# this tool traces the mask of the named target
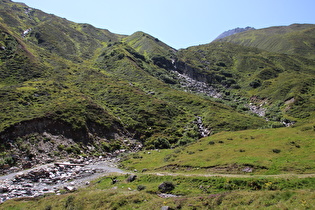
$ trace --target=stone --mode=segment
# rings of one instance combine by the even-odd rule
[[[20,172],[15,175],[15,179],[19,179],[25,176],[23,172]]]
[[[127,182],[133,182],[137,177],[137,175],[131,175],[127,178]]]
[[[252,168],[248,167],[245,168],[241,171],[245,172],[250,173],[254,170]]]
[[[33,186],[33,184],[29,183],[25,183],[21,186],[28,188],[32,188]]]
[[[15,167],[11,167],[9,170],[12,172],[16,172],[20,170],[20,168],[13,166]]]
[[[172,191],[174,188],[175,190],[175,187],[173,183],[171,182],[166,181],[166,182],[161,183],[158,188],[162,193],[164,193]]]
[[[10,165],[9,164],[5,164],[1,167],[4,169],[9,169],[10,167]]]
[[[77,190],[77,188],[72,186],[65,186],[64,189],[70,192],[73,192]]]
[[[22,165],[23,170],[24,169],[28,169],[32,167],[32,163],[30,162],[28,162]]]
[[[6,186],[0,186],[0,193],[4,193],[9,191],[9,188]]]

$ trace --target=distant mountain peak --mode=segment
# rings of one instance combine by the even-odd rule
[[[250,30],[255,30],[255,28],[247,26],[248,27],[242,28],[237,27],[237,28],[226,31],[222,33],[215,39],[214,40],[222,39],[222,38],[238,33]]]

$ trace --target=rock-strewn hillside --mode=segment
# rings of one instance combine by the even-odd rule
[[[208,80],[183,60],[177,59],[177,51],[155,38],[142,32],[127,36],[120,35],[85,24],[79,24],[45,13],[22,4],[4,0],[0,6],[1,24],[0,31],[1,58],[0,69],[0,120],[0,128],[2,164],[14,165],[27,157],[31,159],[46,151],[33,146],[44,140],[50,142],[51,148],[59,150],[48,154],[55,156],[68,153],[75,155],[95,155],[110,153],[120,149],[133,150],[132,144],[123,144],[124,141],[135,141],[148,148],[168,148],[189,143],[209,134],[224,130],[236,130],[266,126],[264,119],[244,113],[235,112],[234,108],[199,95],[200,90],[192,92],[183,81],[184,76],[179,76],[178,73],[186,75],[197,81],[208,82]],[[64,142],[76,142],[71,146],[47,137],[43,133],[59,137],[54,139],[69,139]]]

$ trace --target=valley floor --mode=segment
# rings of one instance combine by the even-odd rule
[[[96,161],[85,165],[75,173],[80,174],[80,171],[96,171],[78,179],[70,178],[61,183],[49,185],[42,179],[36,182],[32,182],[29,178],[33,173],[42,171],[36,175],[40,176],[43,170],[53,172],[52,168],[57,166],[53,164],[37,167],[33,169],[1,177],[2,190],[6,189],[4,184],[11,180],[11,184],[23,186],[36,187],[44,193],[33,196],[15,196],[20,198],[5,201],[0,205],[0,209],[26,209],[30,208],[37,209],[163,209],[250,209],[254,208],[263,209],[311,209],[315,204],[315,174],[290,174],[268,175],[226,174],[198,174],[159,172],[145,172],[125,171],[118,169],[111,161]],[[170,191],[163,192],[158,188],[160,183],[171,182],[176,187]],[[67,163],[63,163],[66,165],[58,170],[67,172],[66,168]],[[1,192],[2,198],[11,192]],[[75,166],[70,170],[75,171],[80,166]],[[129,178],[134,175],[136,175],[132,181]],[[77,187],[86,185],[85,187],[77,189]],[[11,191],[18,192],[18,188]],[[88,185],[84,184],[88,181]]]

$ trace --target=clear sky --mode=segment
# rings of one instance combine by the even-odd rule
[[[124,34],[129,35],[137,31],[143,31],[157,38],[176,49],[189,47],[189,46],[209,43],[224,31],[238,27],[243,27],[250,26],[258,29],[272,26],[289,25],[295,23],[310,23],[315,24],[315,0],[13,0],[16,2],[23,2],[29,6],[67,19],[79,23],[88,23],[100,28],[107,29],[114,33]]]

